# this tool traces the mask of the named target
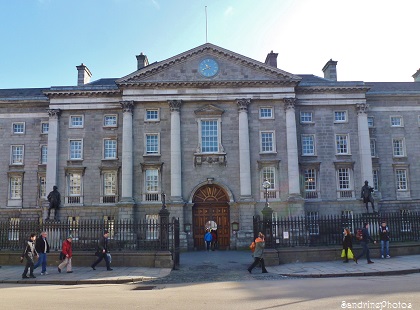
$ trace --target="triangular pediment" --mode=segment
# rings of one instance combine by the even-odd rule
[[[208,104],[208,105],[194,111],[195,115],[217,116],[221,116],[224,112],[224,110],[212,104]]]
[[[262,84],[266,83],[285,84],[296,84],[300,81],[300,77],[287,72],[217,46],[210,43],[207,43],[200,46],[160,62],[153,63],[124,77],[117,80],[116,83],[121,86],[148,86],[171,85],[220,85],[236,83],[243,84]],[[206,59],[211,59],[218,63],[219,71],[214,76],[208,77],[202,75],[199,68],[201,62]]]

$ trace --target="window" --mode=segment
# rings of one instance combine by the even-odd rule
[[[101,203],[113,203],[117,202],[117,172],[115,171],[106,171],[102,173],[103,181],[103,195]]]
[[[72,160],[80,160],[84,157],[82,157],[83,151],[83,144],[82,140],[70,140],[70,150],[69,159]]]
[[[22,145],[12,145],[11,148],[11,164],[14,165],[23,165],[24,153],[24,146]]]
[[[352,233],[354,230],[353,215],[353,211],[349,210],[343,210],[341,216],[342,214],[342,227],[344,228],[348,228]]]
[[[339,163],[341,164],[336,164],[337,186],[337,198],[340,199],[350,199],[355,197],[354,195],[354,191],[352,183],[352,177],[353,179],[352,172],[353,174],[352,168],[345,166],[349,166],[352,164],[348,163],[350,164]]]
[[[160,120],[159,113],[159,109],[148,109],[146,110],[145,119],[147,121],[158,121]]]
[[[313,135],[302,135],[302,142],[301,140],[302,146],[302,155],[305,156],[311,155],[315,155],[315,136]]]
[[[44,134],[48,134],[49,130],[49,123],[47,122],[41,122],[41,133]]]
[[[371,157],[376,157],[376,140],[374,139],[370,139],[370,145]]]
[[[70,116],[70,128],[83,128],[83,116]]]
[[[67,192],[68,194],[66,198],[66,203],[69,204],[78,204],[82,203],[82,173],[78,171],[69,171],[67,175]]]
[[[13,123],[12,128],[13,126],[13,134],[24,134],[25,132],[25,123],[23,122],[15,122],[17,123]]]
[[[273,108],[271,107],[261,107],[260,110],[260,116],[259,114],[260,119],[273,119],[274,117],[273,112]]]
[[[374,117],[367,117],[368,123],[368,127],[370,128],[374,127]]]
[[[336,154],[339,155],[346,155],[350,154],[349,136],[346,134],[338,134],[334,137],[336,137]]]
[[[104,159],[116,159],[117,157],[117,140],[113,139],[104,139]]]
[[[159,238],[159,229],[158,225],[159,221],[159,215],[157,214],[148,214],[145,219],[146,219],[147,228],[146,233],[146,240],[158,240]]]
[[[373,187],[375,191],[379,191],[379,170],[375,169],[372,171],[373,177]]]
[[[105,115],[104,117],[104,121],[103,126],[106,127],[117,127],[117,115]]]
[[[402,127],[403,125],[403,120],[401,116],[391,116],[390,120],[391,124],[391,127]]]
[[[46,176],[44,175],[40,175],[38,179],[39,193],[39,197],[37,198],[45,198],[47,197],[46,188]]]
[[[392,140],[393,146],[393,156],[396,157],[404,157],[405,155],[404,139],[402,138],[397,138]]]
[[[159,134],[146,134],[146,140],[145,138],[146,146],[146,154],[151,155],[156,154],[160,154],[160,147],[159,138],[160,138]]]
[[[145,183],[146,201],[159,201],[159,173],[158,169],[147,169],[145,172]]]
[[[338,171],[338,189],[341,190],[345,190],[350,189],[350,175],[349,168],[339,168]]]
[[[43,164],[47,164],[48,147],[46,145],[42,145],[41,148],[41,159],[40,163]]]
[[[319,235],[319,213],[317,212],[307,212],[307,218],[309,234],[312,235]]]
[[[73,241],[79,239],[79,225],[80,217],[78,216],[68,216],[67,219],[68,231],[67,233],[72,235],[73,239]]]
[[[305,199],[314,199],[318,198],[317,185],[317,173],[316,169],[312,168],[309,168],[304,170],[304,181]]]
[[[267,180],[269,181],[271,185],[270,186],[268,189],[268,190],[272,190],[276,188],[275,171],[275,167],[263,167],[262,172],[262,181]],[[263,190],[265,190],[264,188]],[[261,183],[262,185],[262,182]]]
[[[347,122],[347,111],[335,111],[334,114],[334,123],[342,123]]]
[[[263,132],[260,132],[261,141],[260,139],[261,147],[261,153],[271,153],[275,152],[275,146],[274,131],[262,131]]]
[[[216,120],[201,120],[201,147],[202,153],[218,153],[219,151],[218,145],[219,139],[218,121]]]
[[[311,112],[300,112],[300,122],[303,123],[313,123],[313,113]]]
[[[22,176],[20,175],[11,175],[9,178],[9,199],[13,200],[16,199],[21,200],[22,198]]]
[[[104,222],[105,228],[109,233],[109,239],[114,239],[115,237],[115,218],[112,216],[106,216],[105,214],[104,218]]]
[[[8,236],[8,240],[11,241],[19,241],[20,225],[20,219],[18,218],[10,218]]]
[[[408,187],[407,174],[407,170],[405,169],[396,169],[395,171],[396,175],[396,179],[397,191],[407,191]]]
[[[267,198],[270,199],[275,199],[279,197],[279,192],[277,182],[277,170],[276,165],[278,165],[278,162],[268,161],[270,162],[260,162],[261,167],[260,168],[260,199],[265,201],[266,199],[266,192],[267,194]],[[262,184],[266,180],[270,182],[270,186],[266,191]]]
[[[410,219],[411,217],[410,210],[405,209],[401,209],[403,210],[400,210],[401,220],[401,232],[411,232],[411,223]]]

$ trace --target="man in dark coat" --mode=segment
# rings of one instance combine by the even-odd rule
[[[48,274],[46,270],[47,264],[47,253],[49,253],[50,249],[50,247],[47,238],[47,232],[43,231],[40,237],[36,239],[35,248],[38,253],[39,257],[39,258],[37,262],[34,266],[34,270],[35,269],[41,265],[42,269],[41,270],[41,275],[46,275]]]
[[[96,270],[96,265],[98,265],[104,258],[106,265],[108,271],[114,270],[110,267],[110,257],[108,245],[109,238],[109,233],[108,231],[104,231],[103,238],[100,246],[99,247],[97,254],[98,258],[91,266],[92,270]]]
[[[370,252],[368,244],[369,244],[369,241],[371,241],[376,244],[376,240],[375,240],[370,236],[369,231],[369,225],[368,223],[364,223],[364,227],[362,231],[362,239],[360,240],[360,244],[362,247],[362,252],[355,258],[355,262],[357,263],[359,259],[365,255],[366,255],[367,262],[368,264],[372,264],[374,263],[370,258]]]
[[[47,220],[51,219],[50,218],[51,209],[53,209],[55,210],[54,215],[54,219],[56,218],[58,213],[58,209],[61,203],[61,196],[58,190],[57,186],[53,186],[53,191],[52,191],[48,194],[47,198],[49,202],[48,215],[46,219]]]

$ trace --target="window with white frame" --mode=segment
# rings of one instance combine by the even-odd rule
[[[24,134],[25,132],[25,123],[23,122],[16,122],[12,124],[13,135],[14,134]]]
[[[145,135],[145,140],[146,146],[145,144],[146,154],[149,155],[155,155],[160,154],[160,145],[159,141],[160,135],[157,133],[149,133]]]
[[[275,140],[275,135],[274,131],[261,131],[260,134],[260,147],[261,153],[272,153],[276,151]]]
[[[79,115],[72,115],[70,116],[69,127],[72,128],[83,128],[84,124],[83,123],[83,116]]]
[[[344,165],[336,165],[337,187],[337,198],[340,199],[351,199],[355,197],[354,195],[353,180],[352,182],[353,177],[353,173],[352,168],[348,167]],[[352,164],[348,164],[349,166]]]
[[[66,203],[69,204],[78,204],[82,203],[82,172],[78,171],[69,171],[67,174],[67,192]]]
[[[391,116],[390,119],[391,127],[402,127],[403,125],[403,118],[400,116]]]
[[[104,115],[104,118],[103,127],[117,127],[117,115],[115,114],[111,114],[113,115]]]
[[[10,175],[9,178],[9,199],[14,200],[21,200],[22,198],[22,175]]]
[[[117,201],[117,171],[104,171],[102,174],[103,190],[102,203],[116,203]]]
[[[44,134],[48,134],[49,130],[49,123],[47,122],[41,122],[41,133]]]
[[[315,155],[315,135],[302,135],[301,137],[302,151],[302,155],[305,156]]]
[[[335,111],[334,114],[334,123],[342,123],[347,122],[347,111]]]
[[[370,128],[374,127],[374,117],[369,116],[368,118],[367,116],[368,123],[368,127]]]
[[[46,198],[47,195],[46,190],[46,177],[43,173],[43,175],[39,175],[38,180],[39,193],[39,197],[37,198]]]
[[[261,184],[266,180],[270,182],[270,187],[267,189],[270,190],[274,190],[276,187],[276,171],[275,167],[271,166],[267,166],[262,168],[262,180]],[[263,190],[265,190],[264,188]]]
[[[337,170],[338,180],[338,189],[341,190],[347,190],[351,188],[350,185],[350,169],[348,168],[340,168]]]
[[[48,149],[47,145],[42,145],[41,148],[41,159],[40,163],[43,164],[47,164]]]
[[[201,125],[201,152],[204,153],[218,153],[219,151],[219,124],[218,120],[204,119],[200,121]]]
[[[274,118],[273,109],[272,107],[261,107],[259,111],[260,111],[259,116],[260,119],[272,119]]]
[[[305,199],[314,199],[318,198],[317,189],[317,170],[314,168],[306,168],[308,169],[304,169],[304,181]]]
[[[24,155],[24,146],[22,145],[12,145],[11,148],[11,164],[14,165],[23,165]]]
[[[396,177],[396,181],[397,191],[407,191],[408,187],[407,170],[405,169],[396,169],[395,172]]]
[[[378,169],[374,169],[372,172],[373,176],[373,185],[374,191],[379,191],[379,171]]]
[[[374,139],[370,139],[370,145],[371,157],[376,157],[376,140]]]
[[[83,140],[79,139],[73,139],[69,141],[69,159],[72,160],[79,160],[83,159]]]
[[[404,142],[404,138],[396,138],[392,139],[393,152],[393,156],[396,157],[404,157],[405,155],[405,149]]]
[[[104,147],[104,159],[116,159],[117,157],[117,140],[115,139],[104,139],[103,143]]]
[[[275,199],[279,197],[279,193],[277,183],[277,171],[276,164],[278,163],[273,163],[269,162],[271,163],[263,163],[261,167],[260,168],[260,182],[261,186],[260,191],[260,196],[261,200],[265,200],[266,198],[266,193],[268,199]],[[269,187],[266,192],[266,190],[262,185],[265,180],[266,180],[271,183]]]
[[[339,155],[346,155],[350,154],[350,148],[349,139],[349,135],[347,134],[337,134],[335,135],[336,149],[336,154]]]
[[[146,193],[145,200],[148,201],[159,201],[159,170],[157,169],[150,168],[145,170],[145,195]]]
[[[303,111],[301,112],[300,113],[300,122],[303,123],[313,123],[313,113],[311,112]]]
[[[159,109],[146,109],[145,117],[145,121],[158,121],[160,120]]]
[[[309,211],[311,212],[307,212],[307,218],[309,235],[319,235],[319,212],[315,211]]]

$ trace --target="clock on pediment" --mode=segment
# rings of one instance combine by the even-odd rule
[[[202,76],[210,78],[210,77],[214,77],[218,73],[219,69],[219,65],[218,65],[217,61],[212,58],[204,58],[199,64],[199,71]]]

